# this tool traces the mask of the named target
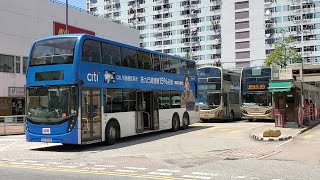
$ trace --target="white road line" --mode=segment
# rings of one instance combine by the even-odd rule
[[[2,151],[9,147],[14,145],[15,144],[19,143],[20,141],[24,141],[22,140],[18,141],[17,141],[6,146],[0,149],[0,151]]]
[[[113,171],[119,172],[132,173],[134,173],[138,171],[130,170],[118,169]]]
[[[237,176],[235,177],[232,178],[241,179],[245,179],[245,176]]]
[[[47,164],[60,165],[62,163],[54,162],[48,162]]]
[[[217,130],[221,132],[231,130],[229,129],[219,129],[221,130]]]
[[[29,165],[38,166],[47,166],[44,164],[31,164]]]
[[[5,161],[12,162],[17,161],[13,159],[0,159],[1,161]]]
[[[198,175],[211,176],[219,176],[219,174],[206,173],[200,172],[192,172],[192,174]]]
[[[0,139],[0,141],[21,141],[25,139],[23,139]]]
[[[21,162],[30,163],[37,163],[39,161],[29,160],[24,160]]]
[[[163,169],[159,169],[156,171],[165,172],[173,172],[177,173],[181,171],[179,170],[175,170]]]
[[[7,144],[0,144],[0,146],[5,145]]]
[[[274,147],[277,148],[293,140],[294,139],[290,139],[286,141]]]
[[[26,165],[28,163],[16,162],[10,162],[13,164],[22,165]]]
[[[106,168],[91,168],[94,170],[100,170],[98,171],[106,170]]]
[[[151,172],[147,174],[153,175],[157,175],[168,176],[172,176],[172,174],[168,173],[155,172]]]
[[[242,131],[233,131],[229,133],[231,133],[231,134],[240,132]]]
[[[94,165],[97,167],[112,168],[116,167],[117,166],[109,165]]]
[[[148,168],[144,168],[134,167],[125,167],[126,169],[139,170],[146,170]]]
[[[63,168],[76,168],[78,166],[58,166],[56,167]]]
[[[210,179],[213,177],[199,176],[193,176],[189,175],[185,175],[181,177],[186,178],[202,179]]]

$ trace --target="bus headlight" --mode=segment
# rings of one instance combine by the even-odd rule
[[[243,115],[244,114],[248,114],[249,113],[245,110],[242,110]]]
[[[271,108],[270,110],[268,110],[264,113],[266,114],[270,114],[272,112]]]
[[[76,116],[72,117],[68,122],[67,133],[72,131],[77,121],[77,120]]]
[[[28,122],[26,120],[25,122],[25,131],[28,132],[29,132]]]

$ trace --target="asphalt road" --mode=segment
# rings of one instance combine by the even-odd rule
[[[45,178],[50,179],[97,179],[101,178],[108,179],[271,179],[320,179],[319,142],[320,128],[316,127],[307,134],[303,134],[287,142],[263,142],[252,139],[249,134],[252,129],[264,125],[269,122],[256,122],[239,121],[230,123],[201,123],[193,125],[189,129],[176,132],[161,132],[127,138],[123,139],[113,146],[101,146],[97,144],[85,146],[67,147],[57,144],[26,143],[23,136],[0,136],[0,174],[7,179],[20,179],[24,177],[31,179]]]

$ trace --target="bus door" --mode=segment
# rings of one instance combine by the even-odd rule
[[[101,96],[100,89],[96,88],[84,88],[83,90],[82,88],[81,105],[81,113],[82,117],[81,118],[81,133],[82,143],[101,140],[101,103],[100,105]]]
[[[158,105],[154,102],[158,100],[156,99],[152,91],[146,91],[144,92],[137,92],[136,109],[136,133],[140,133],[146,130],[151,130],[160,128],[159,127],[159,120]]]
[[[223,113],[224,117],[222,118],[229,118],[229,102],[228,93],[223,93],[223,98],[222,96],[224,105],[223,108],[224,106],[223,110],[224,112]]]

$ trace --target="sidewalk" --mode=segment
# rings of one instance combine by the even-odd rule
[[[302,133],[320,124],[320,120],[313,122],[310,126],[303,128],[285,128],[275,127],[275,125],[274,123],[262,126],[254,129],[250,132],[250,136],[255,139],[261,141],[284,141],[292,138],[297,136]],[[263,137],[263,132],[264,132],[271,129],[272,130],[280,130],[281,132],[281,136],[277,137]]]
[[[15,135],[24,134],[24,124],[22,123],[5,123],[5,124],[0,122],[0,136],[5,135]]]

